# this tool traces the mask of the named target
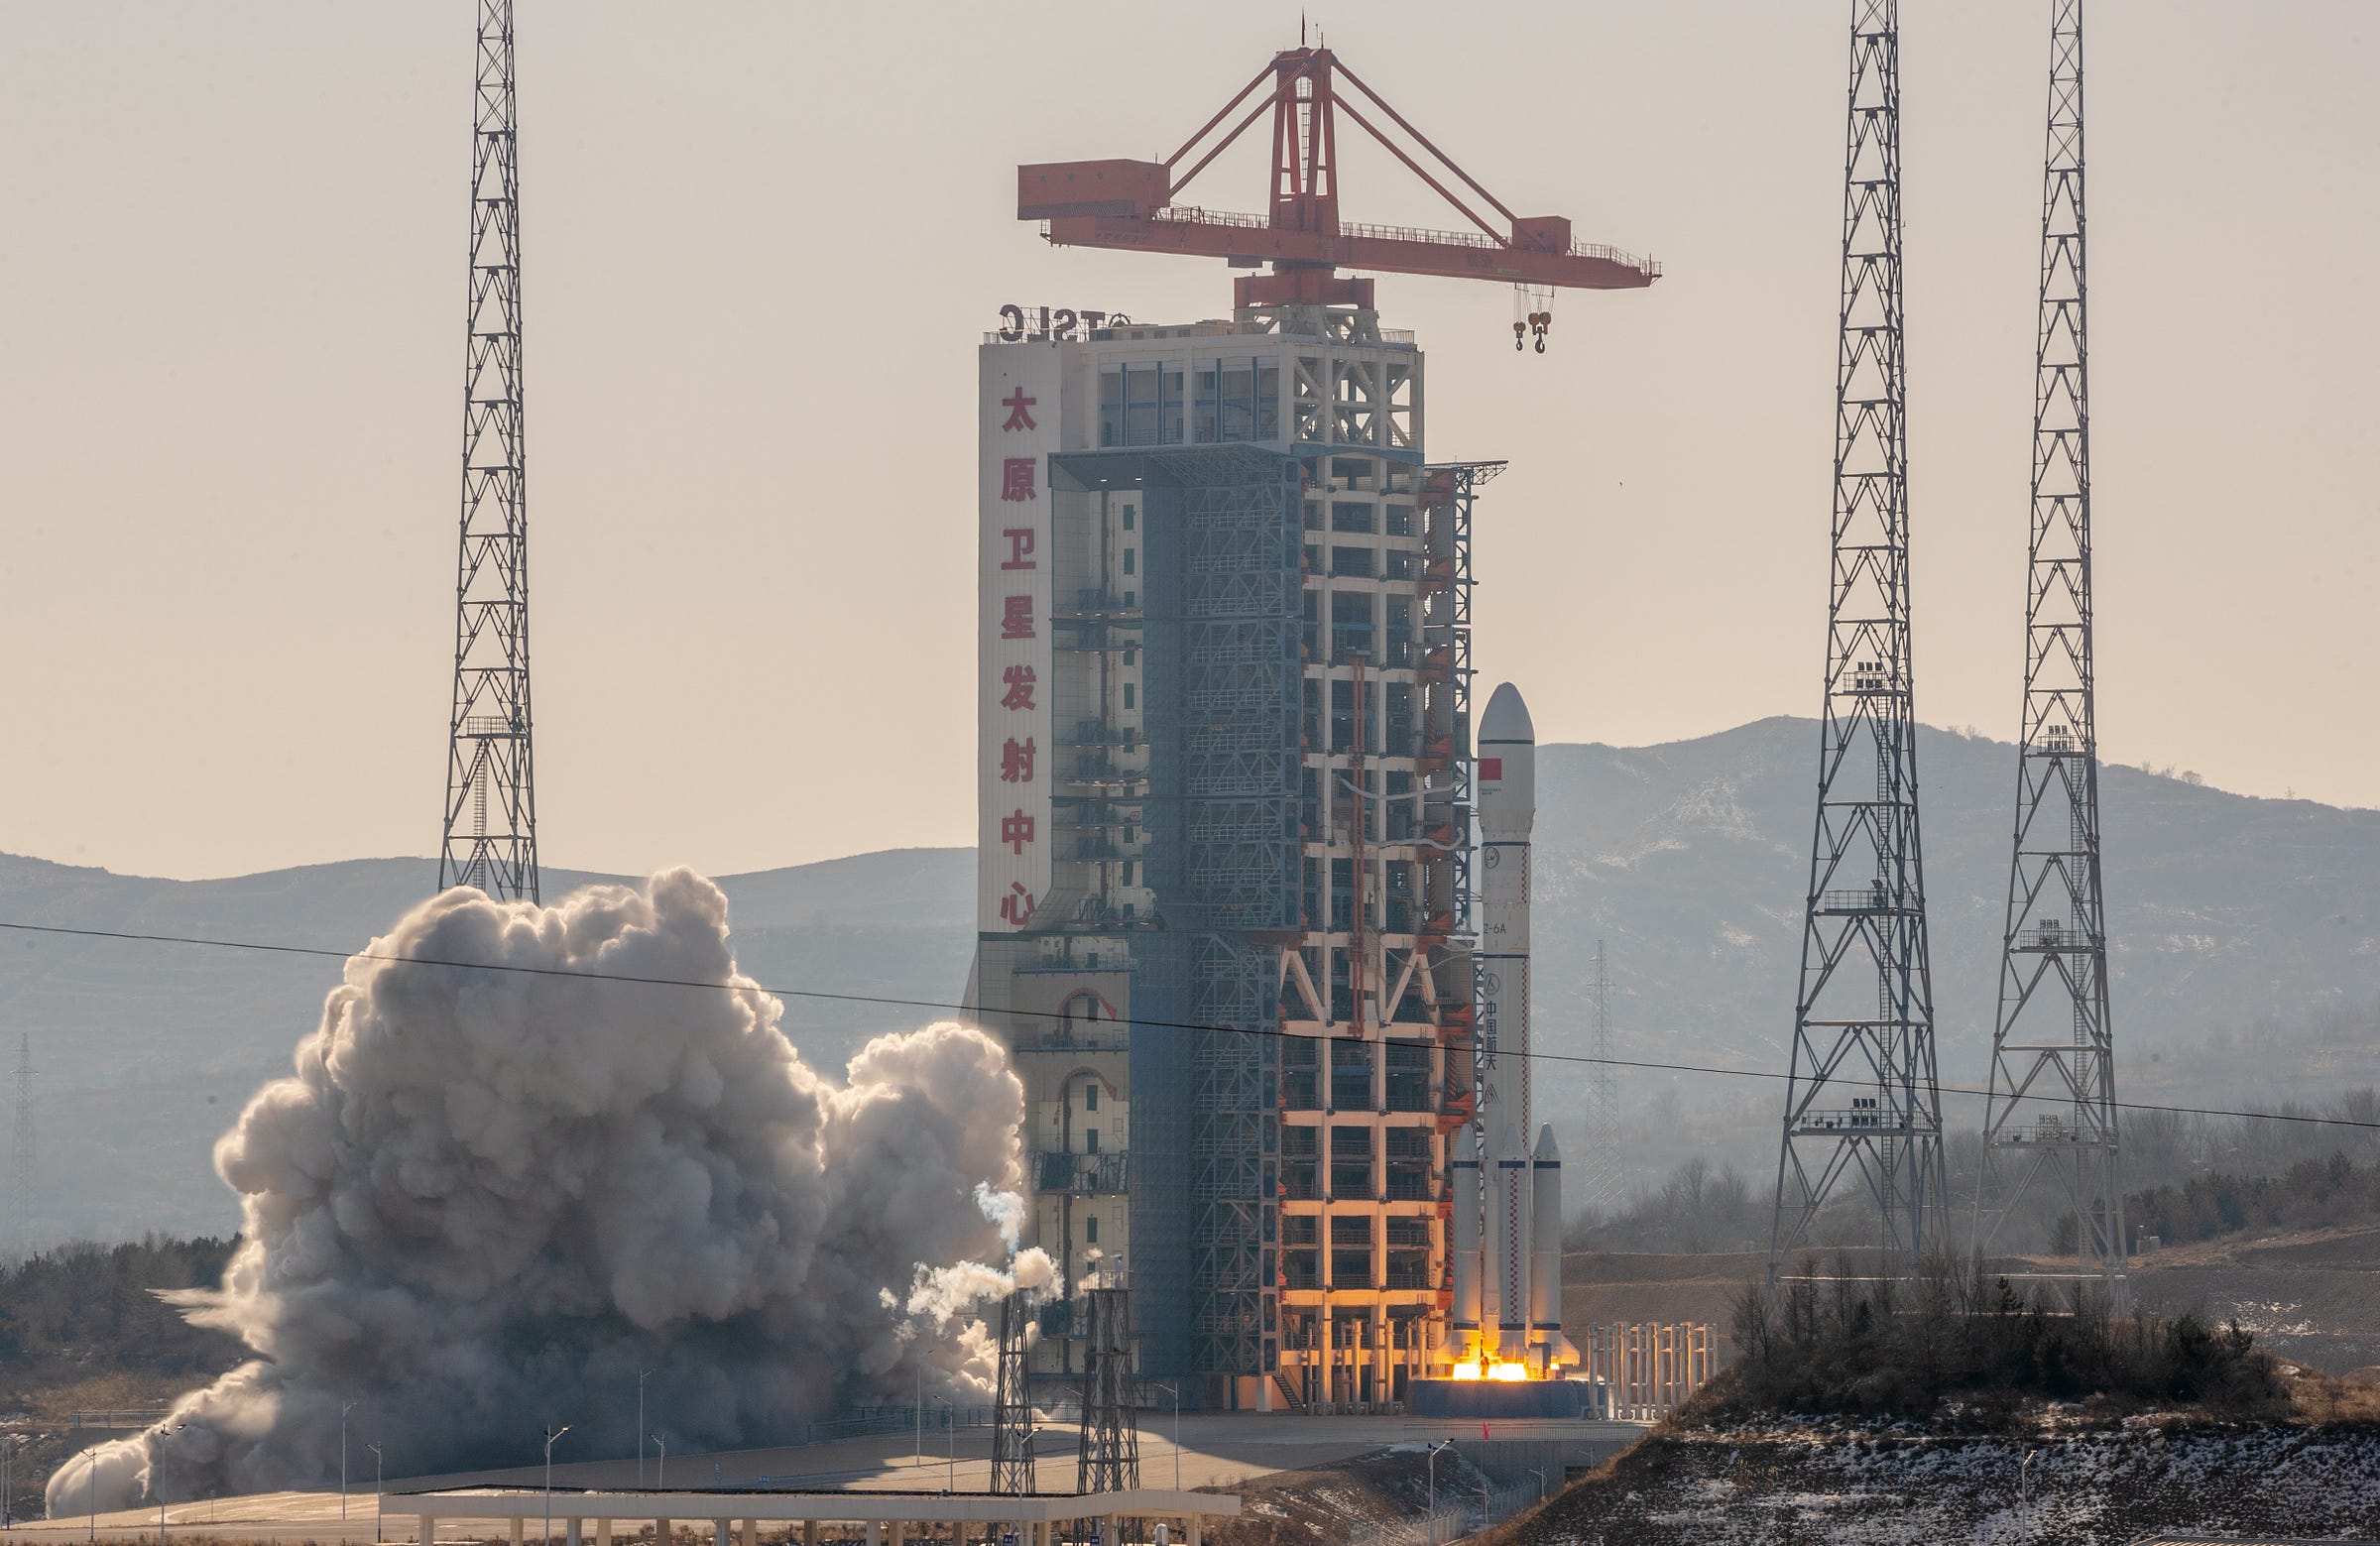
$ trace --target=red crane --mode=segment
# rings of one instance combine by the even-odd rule
[[[1527,288],[1643,289],[1660,276],[1659,265],[1613,248],[1574,242],[1566,216],[1519,217],[1436,147],[1327,49],[1302,46],[1279,54],[1173,155],[1162,162],[1109,160],[1019,166],[1018,218],[1044,221],[1051,244],[1221,257],[1237,269],[1271,264],[1272,272],[1236,280],[1236,305],[1372,304],[1372,280],[1341,277],[1343,268],[1511,283]],[[1336,128],[1343,113],[1477,227],[1479,234],[1358,224],[1341,219]],[[1267,216],[1218,212],[1175,202],[1182,190],[1269,107],[1272,112],[1273,190]],[[1341,84],[1355,91],[1440,169],[1446,181],[1372,120]],[[1177,177],[1178,168],[1253,95],[1254,104]],[[1455,181],[1506,222],[1499,230],[1447,183]]]

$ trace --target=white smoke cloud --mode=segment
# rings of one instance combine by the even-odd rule
[[[644,888],[594,887],[543,908],[454,890],[409,912],[346,971],[289,1077],[262,1089],[216,1148],[217,1169],[243,1200],[244,1238],[220,1288],[176,1295],[189,1319],[239,1335],[259,1358],[180,1399],[158,1429],[69,1460],[48,1487],[52,1515],[316,1483],[337,1474],[340,1408],[352,1401],[351,1440],[382,1443],[393,1474],[421,1474],[535,1458],[545,1423],[573,1423],[580,1456],[634,1452],[637,1372],[647,1368],[646,1417],[690,1450],[778,1437],[836,1402],[909,1390],[917,1370],[955,1396],[988,1392],[994,1346],[972,1311],[982,1295],[1048,1283],[1051,1263],[1039,1250],[1016,1253],[1022,1090],[998,1042],[954,1022],[875,1039],[836,1082],[807,1067],[778,1027],[779,1004],[734,970],[723,894],[683,869],[654,876]],[[728,992],[591,979],[579,974],[734,984]],[[457,971],[436,961],[486,962],[530,971]]]

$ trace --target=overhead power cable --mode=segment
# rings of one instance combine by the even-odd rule
[[[268,942],[80,927],[0,919],[0,931],[120,942],[177,945],[337,961],[355,960],[461,971],[482,971],[653,987],[740,993],[757,992],[780,999],[975,1013],[970,1007],[946,1001],[790,988],[748,981],[734,983],[507,963],[498,963]],[[1532,1051],[1499,1053],[1549,1063],[1601,1066],[1782,1082],[1791,1076],[1777,1071],[1656,1060]],[[2124,1110],[2380,1130],[2380,1121],[2142,1102],[2118,1102]],[[1124,1022],[1136,1028],[1184,1030],[1280,1040],[1315,1039],[1283,1031],[1131,1016]],[[1071,1017],[1053,1011],[1002,1010],[1000,1015],[1061,1021]],[[1942,1093],[1985,1099],[1987,1090],[1944,1085]]]

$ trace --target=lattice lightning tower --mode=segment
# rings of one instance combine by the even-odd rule
[[[996,1369],[995,1418],[990,1490],[996,1494],[1026,1495],[1038,1491],[1033,1451],[1033,1415],[1027,1383],[1027,1330],[1034,1316],[1026,1289],[1013,1289],[1000,1301],[998,1362]]]
[[[1080,1301],[1087,1323],[1085,1371],[1082,1385],[1077,1493],[1133,1489],[1139,1487],[1137,1431],[1133,1416],[1133,1382],[1129,1288],[1101,1286],[1087,1290]]]
[[[516,102],[512,0],[479,0],[471,245],[454,691],[439,886],[474,885],[498,899],[538,898],[532,751]]]
[[[2118,1303],[2124,1298],[2126,1266],[2101,881],[2095,739],[2087,436],[2082,0],[2052,0],[2053,37],[2044,184],[2024,699],[2014,843],[1976,1222],[1978,1245],[1987,1246],[2039,1181],[2075,1216],[2081,1262]]]
[[[1839,1180],[1854,1171],[1878,1206],[1883,1272],[1907,1271],[1930,1246],[1944,1198],[1941,1123],[1920,841],[1912,692],[1906,471],[1896,0],[1853,0],[1851,33],[1829,638],[1816,829],[1769,1262],[1772,1283],[1805,1238]]]

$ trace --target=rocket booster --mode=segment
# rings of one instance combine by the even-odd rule
[[[1556,1364],[1576,1364],[1577,1353],[1560,1332],[1560,1240],[1562,1223],[1558,1150],[1549,1125],[1541,1130],[1533,1153],[1527,1140],[1538,1129],[1532,1108],[1530,1049],[1530,877],[1535,802],[1534,726],[1518,690],[1507,682],[1495,688],[1480,724],[1476,784],[1482,844],[1482,931],[1476,961],[1480,979],[1478,1138],[1467,1130],[1456,1144],[1455,1321],[1458,1334],[1479,1328],[1469,1347],[1483,1362],[1525,1363],[1548,1374]],[[1477,1224],[1465,1217],[1476,1207],[1485,1215]]]

